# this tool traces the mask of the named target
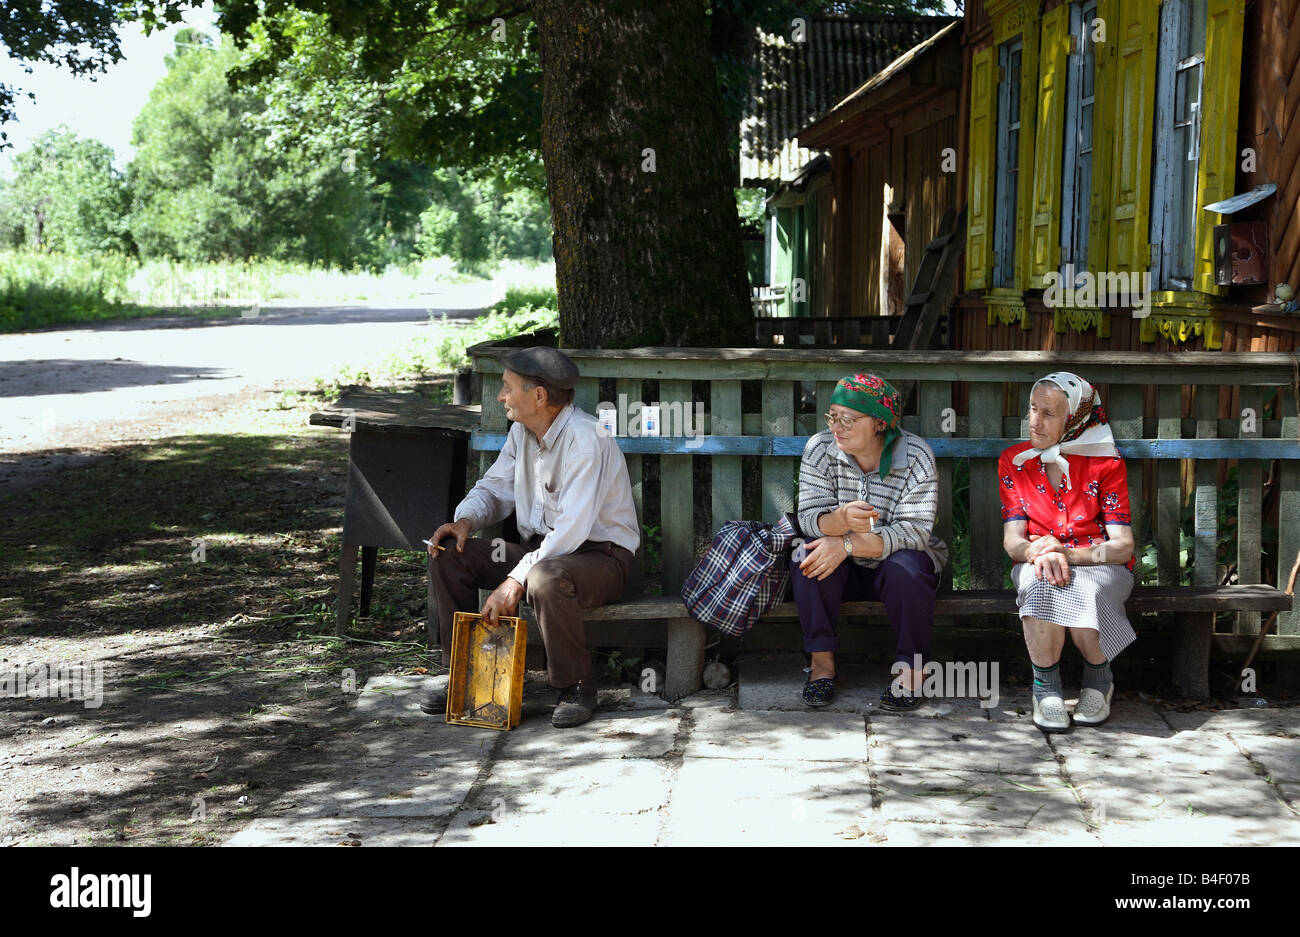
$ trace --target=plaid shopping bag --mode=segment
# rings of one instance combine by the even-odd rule
[[[742,636],[761,616],[784,598],[789,580],[791,552],[799,533],[794,516],[787,513],[775,524],[752,521],[731,521],[723,525],[701,561],[686,579],[682,592],[685,608],[697,620],[731,636]]]

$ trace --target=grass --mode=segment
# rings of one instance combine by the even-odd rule
[[[522,297],[553,295],[554,265],[506,261],[481,279],[458,273],[450,258],[431,258],[378,272],[321,268],[301,263],[260,259],[249,262],[182,263],[165,260],[140,261],[117,253],[91,257],[9,250],[0,252],[0,332],[14,332],[62,324],[157,315],[234,316],[258,304],[276,300],[294,300],[309,304],[349,301],[409,301],[433,292],[436,286],[490,279],[517,284]]]

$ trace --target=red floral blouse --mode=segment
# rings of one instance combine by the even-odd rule
[[[1051,535],[1068,547],[1085,547],[1108,541],[1105,525],[1131,525],[1125,463],[1121,457],[1097,457],[1065,455],[1070,464],[1072,489],[1067,491],[1063,477],[1059,489],[1052,491],[1041,459],[1031,459],[1018,466],[1013,464],[1013,457],[1032,446],[1027,441],[1005,449],[999,459],[998,470],[1003,522],[1026,520],[1026,536]],[[1132,557],[1125,566],[1132,570],[1136,560]]]

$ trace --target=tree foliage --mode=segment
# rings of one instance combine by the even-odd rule
[[[387,163],[374,166],[349,149],[313,150],[270,134],[258,120],[265,110],[264,96],[254,87],[231,91],[225,74],[240,61],[240,54],[228,40],[215,45],[191,31],[182,31],[165,77],[155,86],[134,127],[135,156],[129,171],[134,200],[131,228],[143,254],[193,260],[262,256],[348,266],[358,261],[382,265],[390,248],[404,258],[410,252],[419,211],[427,204],[428,171]]]
[[[30,148],[13,158],[14,178],[0,193],[0,243],[43,251],[61,251],[83,254],[130,250],[131,244],[127,221],[129,199],[125,176],[113,167],[113,150],[98,141],[83,138],[63,127],[44,133]]]
[[[433,201],[420,216],[420,234],[416,247],[422,256],[444,256],[456,258],[463,268],[509,258],[548,260],[551,255],[549,211],[544,195],[531,188],[506,186],[499,178],[460,172],[452,167],[433,172]]]

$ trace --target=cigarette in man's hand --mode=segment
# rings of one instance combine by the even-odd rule
[[[434,550],[441,552],[446,548],[440,545],[433,545],[429,539],[423,539],[422,542],[427,545],[432,546]]]

